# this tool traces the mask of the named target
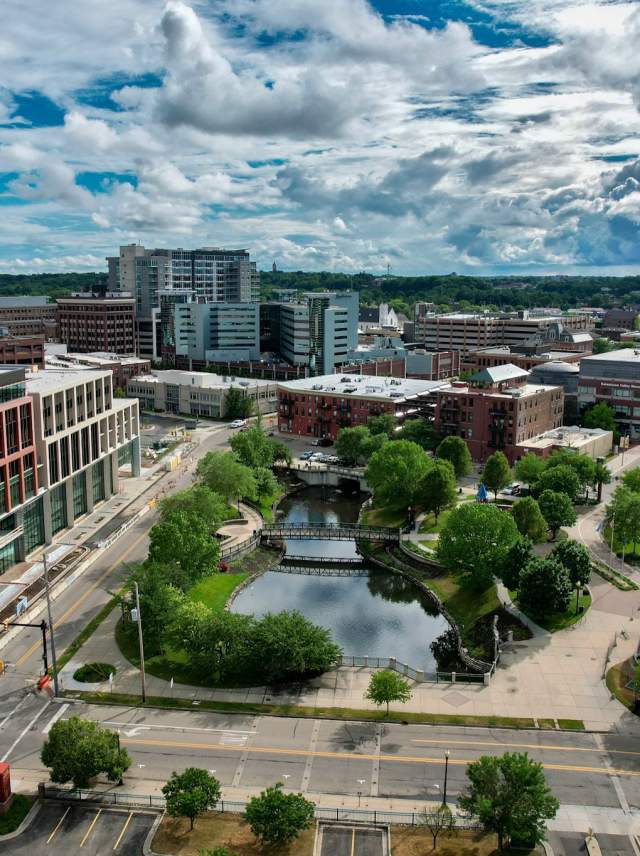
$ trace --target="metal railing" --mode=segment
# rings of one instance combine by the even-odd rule
[[[221,549],[220,554],[220,559],[230,559],[255,549],[259,545],[261,538],[259,532],[256,534],[251,536],[250,538],[231,547]]]
[[[355,668],[374,668],[391,669],[419,683],[471,683],[484,684],[485,678],[483,673],[449,672],[428,672],[417,669],[407,664],[400,662],[395,657],[378,657],[343,655],[337,660],[337,665]]]
[[[65,801],[97,803],[103,805],[154,809],[160,811],[165,808],[165,798],[159,795],[128,794],[113,790],[107,791],[86,790],[62,788],[42,783],[39,787],[39,795],[46,799]],[[400,811],[350,807],[330,807],[316,806],[314,814],[317,820],[332,821],[345,821],[373,825],[410,825],[415,826],[421,824],[421,813],[417,811]],[[247,802],[221,799],[212,811],[240,814],[246,811]],[[474,830],[481,828],[475,819],[459,815],[454,811],[455,826],[459,829]],[[440,803],[436,796],[433,800],[425,800],[425,803]]]
[[[285,524],[265,524],[262,529],[262,537],[336,539],[349,540],[361,537],[367,540],[376,540],[400,542],[400,532],[399,528],[377,526],[362,524],[337,523],[321,524],[298,523],[293,522]]]

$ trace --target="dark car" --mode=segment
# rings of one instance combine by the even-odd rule
[[[318,446],[324,447],[328,447],[333,445],[333,440],[329,437],[323,437],[325,438],[320,438],[318,442]]]

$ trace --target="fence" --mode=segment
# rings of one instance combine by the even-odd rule
[[[232,547],[226,548],[222,548],[220,552],[220,558],[225,560],[239,556],[249,552],[259,546],[261,538],[259,533],[252,536],[248,539]]]
[[[485,675],[481,673],[443,672],[427,672],[415,669],[407,664],[399,662],[393,657],[385,658],[377,657],[344,655],[338,660],[338,665],[357,668],[374,668],[391,669],[417,682],[424,683],[472,683],[485,684]]]
[[[160,811],[165,808],[165,800],[163,796],[157,795],[127,794],[114,791],[102,792],[98,791],[60,788],[42,783],[39,787],[39,795],[46,799],[73,801],[83,801],[108,805],[154,809]],[[416,811],[388,811],[375,809],[350,807],[329,807],[315,806],[315,816],[316,820],[333,821],[346,821],[371,825],[419,825],[421,821],[421,813]],[[214,810],[219,812],[244,813],[247,803],[243,801],[223,800],[219,801]],[[479,830],[481,828],[475,819],[461,816],[454,812],[455,824],[457,829]]]

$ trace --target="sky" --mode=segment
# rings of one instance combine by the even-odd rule
[[[467,274],[640,273],[640,2],[533,0],[327,0],[81,0],[4,0],[0,53],[0,273],[106,270],[104,256],[117,254],[119,245],[138,241],[148,247],[247,246],[262,269],[307,270],[409,274],[458,272]]]

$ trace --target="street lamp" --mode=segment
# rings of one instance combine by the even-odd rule
[[[367,780],[363,779],[358,779],[357,782],[359,786],[358,795],[358,806],[360,809],[361,805],[362,789]]]
[[[447,749],[445,753],[445,774],[444,778],[443,799],[442,804],[443,806],[447,804],[447,790],[448,768],[449,758],[450,754],[450,750]]]
[[[48,560],[45,550],[43,553],[43,571],[48,618],[50,638],[54,688],[54,693],[57,698],[59,695],[59,686],[57,664],[54,637],[54,629],[51,606],[50,592],[48,570]]]

